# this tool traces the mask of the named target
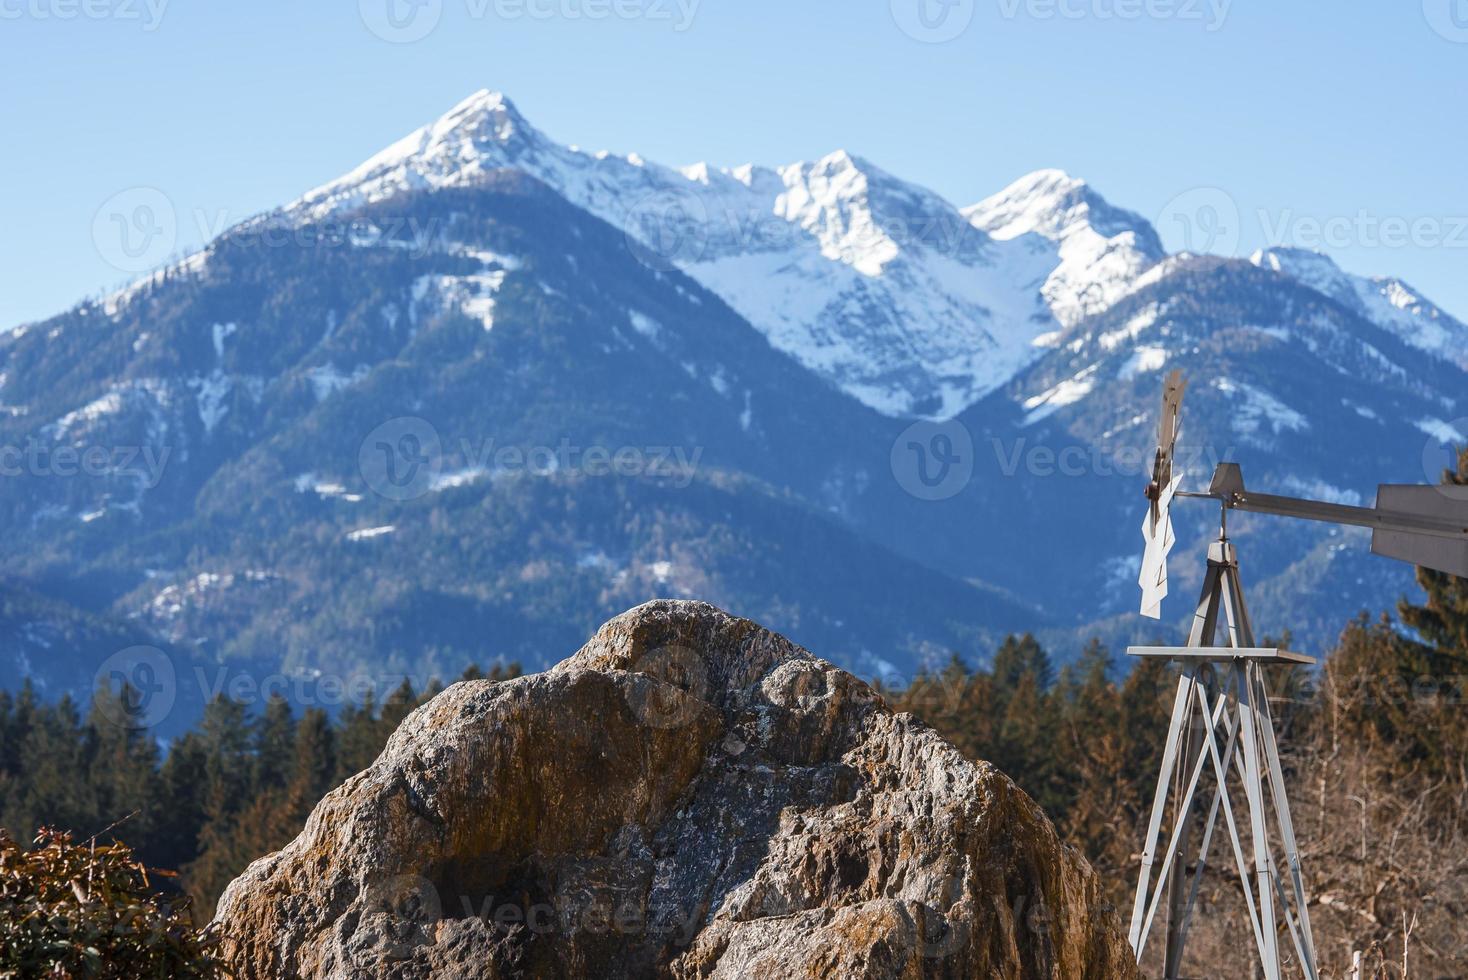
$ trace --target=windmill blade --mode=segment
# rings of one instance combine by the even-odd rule
[[[1158,421],[1158,435],[1151,482],[1147,489],[1147,496],[1151,500],[1150,515],[1154,530],[1163,517],[1158,503],[1162,493],[1173,481],[1172,473],[1176,443],[1180,430],[1180,413],[1186,382],[1181,371],[1175,369],[1167,375],[1164,381]]]
[[[1181,475],[1177,475],[1163,490],[1156,503],[1160,513],[1160,520],[1154,522],[1149,511],[1142,525],[1145,546],[1139,579],[1142,595],[1140,613],[1150,618],[1161,619],[1161,603],[1168,593],[1167,576],[1167,559],[1176,541],[1170,517],[1170,505],[1181,481]]]
[[[1174,476],[1173,467],[1176,442],[1180,429],[1180,412],[1186,382],[1180,370],[1174,370],[1165,377],[1158,421],[1158,438],[1151,481],[1145,491],[1150,503],[1143,522],[1144,551],[1139,578],[1142,595],[1140,612],[1146,617],[1161,618],[1160,602],[1167,594],[1167,558],[1175,543],[1169,508],[1181,480],[1181,474]]]
[[[1181,371],[1176,369],[1166,376],[1164,383],[1161,411],[1159,417],[1159,448],[1165,448],[1169,463],[1174,449],[1179,429],[1180,410],[1187,383]]]

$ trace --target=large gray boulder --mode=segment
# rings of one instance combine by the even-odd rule
[[[545,673],[506,682],[459,682],[405,719],[376,763],[321,800],[296,841],[255,863],[226,890],[216,915],[227,960],[239,978],[730,977],[984,977],[1126,978],[1138,975],[1119,923],[1087,861],[1060,840],[1039,807],[989,764],[972,762],[912,717],[893,713],[869,686],[757,625],[698,602],[657,601],[612,619],[574,656]]]

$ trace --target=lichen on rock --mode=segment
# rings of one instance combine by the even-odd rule
[[[869,686],[769,631],[703,603],[663,600],[640,606],[607,623],[580,651],[548,672],[501,682],[458,682],[406,718],[376,762],[323,799],[291,845],[256,862],[225,891],[216,915],[225,954],[238,978],[358,978],[640,977],[705,978],[880,977],[1125,978],[1138,976],[1118,920],[1086,860],[1059,839],[1039,807],[991,765],[971,762],[914,718],[893,713]]]

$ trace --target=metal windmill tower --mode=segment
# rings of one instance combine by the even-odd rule
[[[1375,508],[1356,507],[1247,491],[1238,464],[1220,463],[1206,492],[1184,492],[1172,467],[1185,382],[1177,370],[1165,379],[1158,442],[1143,529],[1146,544],[1140,577],[1142,614],[1160,619],[1160,603],[1167,593],[1166,559],[1174,543],[1169,509],[1176,498],[1210,499],[1220,505],[1220,534],[1208,549],[1207,570],[1185,647],[1129,647],[1129,655],[1178,661],[1181,670],[1144,845],[1129,937],[1139,962],[1154,932],[1163,931],[1165,979],[1176,980],[1220,812],[1248,912],[1255,944],[1266,980],[1282,980],[1282,950],[1291,948],[1307,980],[1319,979],[1306,893],[1263,670],[1267,664],[1313,664],[1315,659],[1283,649],[1257,646],[1240,579],[1237,553],[1227,534],[1227,512],[1237,510],[1371,528],[1374,553],[1468,578],[1468,486],[1380,485]],[[1211,774],[1212,792],[1206,811],[1202,809],[1204,772]],[[1196,851],[1189,843],[1199,814],[1203,833]],[[1241,832],[1239,803],[1249,819]],[[1171,801],[1170,830],[1162,836]],[[1155,930],[1160,912],[1165,925]]]

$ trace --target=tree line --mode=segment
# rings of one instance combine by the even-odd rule
[[[208,703],[198,724],[163,751],[149,732],[125,725],[127,691],[100,687],[84,715],[70,696],[48,705],[27,682],[18,693],[0,692],[0,824],[17,840],[28,840],[42,826],[64,829],[82,840],[107,829],[106,839],[124,839],[140,862],[150,868],[176,869],[178,877],[159,879],[164,887],[177,887],[190,898],[197,922],[207,921],[223,888],[256,858],[285,846],[299,831],[320,797],[372,763],[405,716],[442,689],[437,683],[420,692],[406,681],[380,701],[371,696],[333,717],[316,707],[298,713],[278,695],[253,714],[244,703],[221,696]],[[500,680],[520,674],[519,666],[509,664],[486,673],[471,667],[462,677]]]

